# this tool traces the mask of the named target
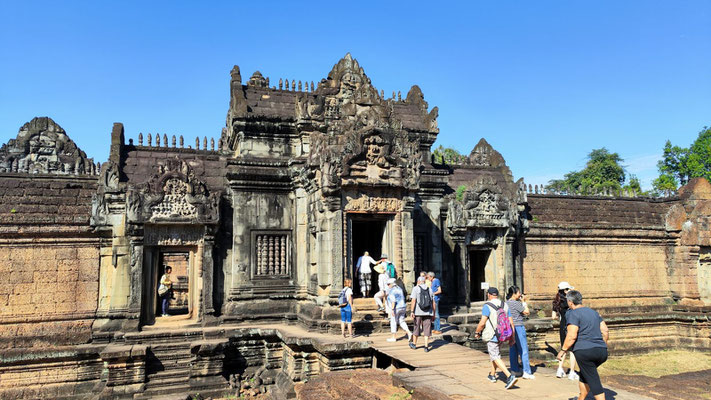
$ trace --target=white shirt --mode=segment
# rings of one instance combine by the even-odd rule
[[[359,273],[365,273],[363,274],[371,273],[372,271],[370,267],[371,264],[375,266],[376,262],[373,258],[368,255],[365,255],[360,258],[360,266]]]

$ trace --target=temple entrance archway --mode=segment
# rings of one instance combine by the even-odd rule
[[[385,236],[386,220],[382,219],[364,219],[354,219],[352,222],[351,241],[352,245],[352,255],[351,262],[353,266],[353,276],[354,284],[353,291],[357,297],[361,292],[359,277],[354,273],[358,258],[367,251],[371,257],[377,261],[382,253],[383,243]],[[371,274],[371,288],[377,287],[377,273]],[[371,289],[371,293],[374,293],[374,289]]]
[[[393,236],[394,214],[356,213],[349,213],[347,217],[347,231],[346,242],[347,246],[346,271],[344,271],[344,277],[350,277],[354,280],[353,290],[356,297],[361,296],[359,279],[355,274],[355,267],[358,259],[366,250],[377,262],[382,253],[386,253],[392,261],[394,256]],[[377,291],[377,273],[371,274],[371,292]]]
[[[469,296],[470,302],[482,301],[486,300],[486,290],[482,288],[482,283],[486,282],[486,267],[491,253],[491,249],[475,248],[469,250]]]

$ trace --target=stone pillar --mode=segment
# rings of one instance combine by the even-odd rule
[[[464,237],[454,237],[453,241],[455,245],[455,252],[453,260],[455,264],[453,269],[457,270],[455,276],[459,277],[457,282],[459,297],[457,303],[463,302],[468,308],[471,302],[470,295],[470,291],[469,260],[466,243]]]
[[[200,270],[202,277],[202,294],[201,298],[203,303],[202,310],[202,318],[206,315],[213,315],[215,311],[213,305],[213,281],[214,267],[213,250],[215,242],[214,236],[209,235],[205,235],[202,254],[202,267]]]
[[[331,290],[328,297],[332,300],[336,300],[343,286],[344,273],[343,224],[343,211],[339,209],[331,212],[330,218],[327,220],[329,232],[325,233],[329,236],[330,246],[330,253],[327,258],[330,266],[331,278],[330,280]]]
[[[412,216],[412,210],[409,209],[402,212],[400,217],[401,221],[400,227],[401,229],[401,244],[402,266],[402,275],[405,286],[409,291],[417,281],[415,281],[414,266],[415,261],[414,248],[414,230]]]

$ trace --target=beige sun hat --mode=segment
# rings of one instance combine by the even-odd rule
[[[566,281],[563,281],[558,284],[558,290],[570,289],[574,289],[575,288]]]
[[[385,269],[382,264],[379,264],[374,267],[373,266],[373,271],[374,270],[379,273],[384,273],[385,271]]]

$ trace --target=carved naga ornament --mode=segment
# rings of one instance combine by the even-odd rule
[[[165,165],[159,165],[157,172],[147,184],[128,188],[126,199],[126,210],[128,221],[132,223],[177,223],[200,224],[216,224],[219,220],[219,204],[221,193],[217,192],[209,193],[206,185],[195,177],[193,170],[185,161],[176,158],[167,161]]]

